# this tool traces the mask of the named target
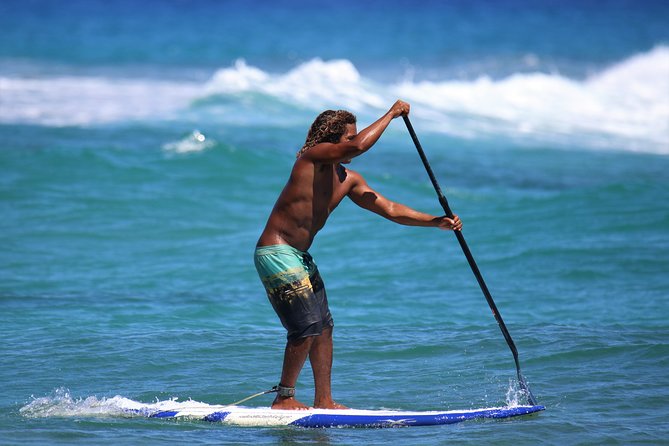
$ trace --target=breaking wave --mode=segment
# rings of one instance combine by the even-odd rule
[[[325,108],[346,108],[370,118],[382,111],[398,96],[412,103],[412,113],[425,129],[462,138],[482,139],[504,137],[516,142],[525,141],[547,145],[606,148],[669,154],[669,46],[659,46],[650,51],[635,55],[584,79],[572,79],[556,73],[519,73],[500,79],[484,76],[469,80],[377,82],[364,77],[350,61],[312,59],[284,73],[269,73],[238,59],[232,66],[217,70],[206,82],[71,76],[29,78],[5,76],[0,78],[0,123],[54,126],[88,126],[133,121],[157,121],[173,119],[253,126],[276,123],[298,110],[311,115]]]

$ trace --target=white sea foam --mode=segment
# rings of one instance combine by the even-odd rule
[[[460,81],[404,83],[397,86],[395,92],[413,102],[415,110],[426,109],[431,111],[432,128],[465,137],[475,137],[483,135],[503,135],[520,139],[527,138],[553,143],[574,144],[598,147],[616,147],[669,154],[669,47],[659,47],[649,52],[633,57],[583,81],[569,79],[557,74],[517,74],[501,80],[493,80],[487,77],[465,82]]]
[[[218,70],[206,83],[89,77],[18,78],[0,77],[0,122],[46,125],[93,125],[133,120],[192,119],[193,107],[197,121],[212,120],[224,125],[226,118],[238,124],[256,125],[272,114],[291,113],[285,106],[317,111],[327,108],[344,108],[373,117],[399,96],[413,104],[412,113],[423,129],[466,138],[508,138],[518,143],[525,141],[548,146],[604,147],[669,154],[669,46],[659,46],[651,51],[635,55],[583,80],[571,79],[556,73],[522,73],[499,79],[483,76],[473,80],[447,80],[435,82],[402,82],[385,84],[366,79],[350,61],[312,59],[284,73],[269,73],[239,60],[229,67]],[[192,146],[182,141],[181,146],[171,145],[169,150],[201,150],[201,145]],[[260,96],[266,100],[249,105],[248,98]],[[226,107],[214,109],[221,97]],[[244,115],[233,112],[245,107]]]
[[[327,107],[345,106],[355,110],[361,110],[365,107],[384,107],[388,101],[380,95],[372,92],[379,87],[364,80],[351,62],[347,60],[335,60],[326,62],[319,59],[313,59],[284,74],[270,75],[255,68],[248,66],[244,60],[238,60],[233,67],[219,70],[206,85],[206,94],[256,92],[277,98],[281,100],[316,109]]]
[[[157,116],[165,116],[187,106],[201,91],[201,86],[194,83],[171,82],[137,79],[120,79],[100,77],[64,76],[45,78],[16,78],[4,76],[0,78],[0,122],[12,124],[34,124],[50,126],[92,125],[150,118]]]
[[[69,390],[64,388],[58,388],[50,395],[36,398],[18,410],[24,417],[31,418],[64,417],[118,417],[145,416],[151,413],[167,410],[178,410],[184,408],[190,408],[205,409],[215,407],[208,404],[191,400],[181,401],[174,399],[159,401],[152,403],[141,403],[122,396],[104,397],[89,396],[84,398],[76,398],[72,397]]]
[[[131,409],[139,409],[141,404],[120,396],[109,398],[91,396],[84,398],[73,398],[68,390],[64,388],[60,388],[55,390],[52,395],[43,397],[35,398],[29,403],[20,409],[20,413],[24,416],[30,418],[61,417],[92,416],[116,416],[129,414]]]
[[[194,130],[188,135],[180,140],[164,144],[163,149],[168,152],[179,153],[199,152],[212,147],[215,143],[198,130]]]

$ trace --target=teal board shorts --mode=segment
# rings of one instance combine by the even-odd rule
[[[257,271],[266,291],[269,300],[287,332],[288,341],[322,334],[323,329],[335,326],[329,308],[324,284],[311,255],[288,245],[282,244],[258,247],[255,249],[254,261]]]

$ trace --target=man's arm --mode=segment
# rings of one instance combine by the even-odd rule
[[[352,185],[348,193],[349,198],[360,207],[371,211],[387,219],[400,224],[414,226],[437,227],[444,230],[461,230],[462,223],[456,214],[453,219],[444,216],[438,217],[414,210],[402,204],[391,201],[384,197],[369,186],[361,175],[353,171],[347,169],[347,173]]]
[[[398,100],[384,115],[375,122],[357,134],[351,140],[338,143],[321,143],[311,148],[302,155],[303,158],[314,162],[333,164],[349,160],[362,154],[371,148],[378,140],[392,120],[398,117],[409,113],[410,107],[408,103]]]

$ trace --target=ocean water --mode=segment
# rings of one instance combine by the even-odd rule
[[[0,444],[389,444],[667,444],[669,424],[669,6],[665,1],[437,1],[333,2],[288,0],[270,2],[4,0],[0,5],[0,341]],[[253,248],[313,118],[325,108],[345,108],[357,113],[360,129],[380,116],[399,97],[412,103],[411,120],[453,210],[463,218],[465,236],[520,353],[522,371],[545,412],[535,417],[424,428],[377,430],[236,429],[211,423],[129,418],[118,414],[117,396],[147,403],[174,399],[224,405],[277,384],[286,336],[265,297],[252,263]],[[310,249],[325,280],[335,324],[334,397],[352,407],[414,410],[467,409],[518,403],[514,361],[452,233],[393,225],[344,201]],[[373,150],[351,163],[383,195],[429,213],[440,213],[440,206],[402,120],[395,120]],[[309,403],[314,384],[307,364],[298,384],[298,397]],[[246,404],[266,407],[272,400],[266,395]]]

